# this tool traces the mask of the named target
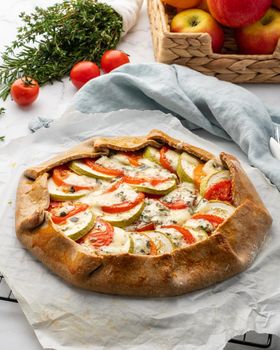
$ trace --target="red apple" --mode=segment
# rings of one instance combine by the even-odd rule
[[[274,51],[280,38],[280,13],[277,9],[271,8],[266,13],[259,21],[249,26],[235,30],[235,35],[238,46],[240,53],[249,54],[272,54]]]
[[[186,9],[195,7],[199,4],[201,0],[162,0],[162,2],[171,6],[181,9]]]
[[[207,0],[202,0],[202,1],[198,7],[198,8],[203,10],[209,12],[209,8],[207,2]]]
[[[206,11],[206,12],[210,12],[207,4],[207,0],[199,0],[196,4],[196,6],[191,6],[194,8],[200,9]],[[176,8],[177,12],[178,13],[183,11],[187,9],[188,8]]]
[[[170,27],[172,32],[187,33],[207,33],[211,36],[212,42],[212,48],[214,52],[220,52],[223,46],[224,42],[224,33],[222,29],[215,20],[210,14],[202,10],[198,9],[189,9],[191,10],[186,10],[179,13],[172,19]]]
[[[178,0],[176,8],[177,13],[181,12],[187,9],[194,8],[201,8],[201,0],[180,0],[180,3]],[[180,4],[181,7],[177,6]],[[177,0],[173,0],[171,1],[175,1]],[[207,1],[205,0],[204,0],[202,1]],[[186,2],[183,2],[184,1]]]
[[[210,12],[215,19],[222,24],[226,26],[235,28],[242,27],[252,24],[259,20],[266,12],[271,5],[273,0],[208,0],[208,5]]]
[[[273,0],[272,4],[274,5],[272,6],[278,7],[276,8],[280,9],[280,0]]]

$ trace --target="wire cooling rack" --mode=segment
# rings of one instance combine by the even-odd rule
[[[246,346],[257,349],[267,349],[271,347],[272,341],[272,335],[270,334],[266,334],[258,335],[258,341],[255,340],[256,336],[252,337],[252,331],[251,333],[247,333],[243,336],[235,338],[230,340],[229,343],[232,343]],[[0,303],[1,301],[8,302],[17,303],[17,301],[12,292],[5,282],[3,275],[0,274]]]
[[[17,301],[13,295],[12,292],[5,282],[4,279],[4,278],[0,273],[0,301],[3,301],[17,303]]]
[[[258,340],[256,342],[256,333],[252,332],[243,335],[243,336],[232,339],[228,342],[230,343],[242,345],[249,347],[257,349],[268,349],[271,347],[272,341],[272,337],[274,337],[270,334],[258,334],[257,336]]]

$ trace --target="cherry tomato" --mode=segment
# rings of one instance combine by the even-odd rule
[[[211,186],[210,187],[206,192],[204,196],[206,200],[217,200],[231,202],[232,200],[232,184],[231,180],[224,180]]]
[[[111,72],[112,70],[121,66],[122,65],[130,62],[128,55],[121,51],[117,50],[109,50],[104,53],[101,59],[101,67],[104,72],[107,73]]]
[[[100,70],[98,66],[94,63],[90,61],[83,61],[76,63],[72,68],[70,72],[70,78],[72,82],[77,89],[81,88],[82,86],[90,80],[99,76],[100,76]]]
[[[125,212],[133,208],[142,202],[144,202],[143,201],[145,197],[143,193],[139,193],[135,200],[133,202],[129,201],[125,201],[121,203],[113,204],[109,206],[101,206],[101,208],[104,212],[109,213],[120,213]]]
[[[11,94],[12,98],[18,105],[22,106],[26,106],[31,104],[37,99],[39,92],[39,85],[37,81],[29,77],[23,77],[18,79],[12,84],[11,89]]]

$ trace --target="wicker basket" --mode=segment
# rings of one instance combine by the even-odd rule
[[[169,24],[174,13],[159,0],[148,0],[148,11],[151,27],[155,57],[158,62],[170,64],[178,64],[190,67],[195,70],[208,75],[215,76],[220,79],[236,83],[280,83],[280,39],[276,51],[271,55],[242,55],[234,54],[236,51],[236,45],[232,33],[229,28],[225,30],[225,47],[222,54],[214,54],[211,47],[211,40],[209,34],[170,33]]]

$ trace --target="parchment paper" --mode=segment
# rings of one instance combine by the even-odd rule
[[[217,154],[220,150],[213,144],[198,137],[182,127],[176,118],[159,112],[143,111],[121,111],[105,114],[85,115],[75,112],[69,113],[57,122],[49,129],[40,130],[35,134],[14,141],[0,150],[0,186],[1,196],[0,269],[12,289],[43,347],[47,349],[92,349],[159,349],[218,350],[223,349],[227,341],[232,337],[252,330],[280,335],[280,287],[279,268],[280,246],[279,234],[280,220],[280,194],[265,178],[259,171],[243,164],[275,220],[273,227],[257,259],[247,271],[223,282],[206,289],[179,297],[155,299],[131,298],[98,294],[78,289],[67,284],[50,272],[30,255],[17,241],[14,230],[15,193],[19,177],[26,167],[39,163],[89,137],[96,135],[110,136],[146,134],[151,128],[158,128],[175,137],[205,148]]]

